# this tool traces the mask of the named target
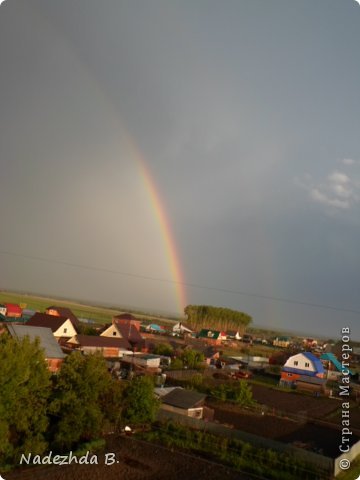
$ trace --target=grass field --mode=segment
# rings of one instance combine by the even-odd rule
[[[103,324],[110,323],[113,316],[128,310],[116,309],[89,305],[78,303],[72,301],[62,300],[32,295],[0,291],[0,303],[11,303],[18,304],[25,308],[41,312],[45,312],[46,308],[53,305],[70,308],[75,315],[79,318],[85,318],[93,320],[99,324]],[[161,316],[151,315],[145,313],[133,312],[136,316],[144,321],[144,323],[155,321],[162,324],[168,324],[175,323],[175,320],[165,318]]]

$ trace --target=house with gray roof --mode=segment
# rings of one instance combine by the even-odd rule
[[[54,373],[58,372],[59,369],[66,356],[62,351],[53,334],[50,328],[26,325],[8,324],[7,329],[10,335],[17,340],[21,340],[26,337],[29,337],[30,341],[34,341],[37,337],[40,342],[40,346],[44,352],[45,359],[48,365],[49,370]]]
[[[178,387],[173,389],[165,395],[160,397],[161,401],[161,409],[172,412],[181,414],[187,416],[197,418],[202,418],[203,416],[204,403],[206,398],[206,394],[200,393],[196,391],[192,390],[188,390]]]

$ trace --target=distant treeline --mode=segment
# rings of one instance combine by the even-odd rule
[[[193,328],[197,330],[204,328],[219,330],[223,331],[232,330],[243,332],[252,320],[251,316],[243,312],[232,310],[228,308],[210,306],[206,305],[189,305],[185,307],[184,312],[187,317],[187,323]]]

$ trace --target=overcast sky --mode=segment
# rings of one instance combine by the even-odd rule
[[[0,6],[0,168],[0,252],[0,287],[180,314],[173,273],[165,250],[164,237],[138,166],[137,153],[141,152],[165,210],[183,276],[187,303],[224,306],[250,313],[256,324],[339,337],[341,327],[351,326],[353,338],[360,339],[360,205],[360,6],[353,0],[77,0],[7,0]]]

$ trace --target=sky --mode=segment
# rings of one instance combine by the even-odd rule
[[[255,325],[339,338],[343,327],[350,327],[353,340],[360,340],[360,92],[360,6],[353,0],[195,0],[7,0],[0,5],[0,217],[2,225],[0,240],[0,288],[90,301],[95,303],[181,315],[186,304],[203,304],[227,307],[250,314]]]

